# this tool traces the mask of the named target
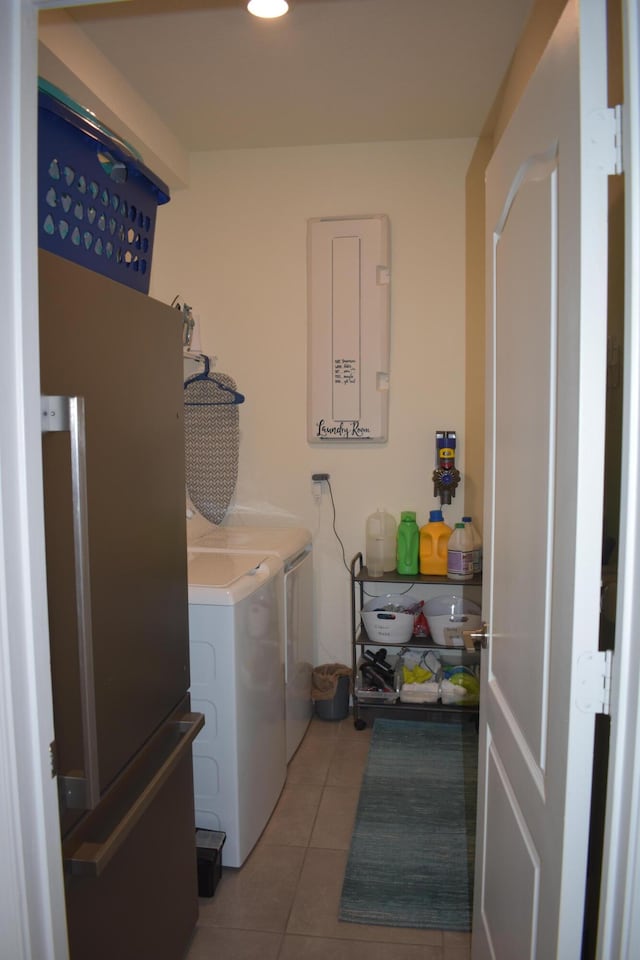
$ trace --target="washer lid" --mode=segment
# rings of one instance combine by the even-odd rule
[[[210,552],[193,552],[190,548],[187,552],[188,567],[189,603],[231,605],[255,591],[261,584],[275,576],[282,566],[279,560],[275,556],[268,557],[263,554]]]
[[[284,561],[299,553],[311,544],[311,533],[303,527],[237,526],[213,527],[207,532],[192,540],[189,545],[191,551],[218,550],[237,552],[261,552],[265,554],[274,554]]]

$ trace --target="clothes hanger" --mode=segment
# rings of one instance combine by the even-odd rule
[[[213,382],[218,389],[229,395],[230,399],[210,401],[185,401],[185,406],[205,406],[239,404],[245,402],[245,396],[237,391],[221,382],[210,370],[210,358],[203,354],[189,354],[189,359],[193,359],[204,363],[204,368],[203,372],[193,375],[186,380],[184,384],[185,391],[189,385],[199,382]]]

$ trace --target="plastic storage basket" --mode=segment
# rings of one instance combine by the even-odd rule
[[[455,595],[441,595],[427,601],[424,607],[424,611],[433,641],[439,645],[458,647],[464,647],[463,631],[479,629],[481,622],[481,609],[479,605],[465,598]]]
[[[60,91],[41,81],[39,91],[38,132],[38,234],[40,247],[143,292],[148,293],[157,207],[169,201],[169,191],[165,184],[146,168],[135,151],[100,124],[90,113],[72,102]]]
[[[374,597],[363,605],[361,618],[369,638],[372,642],[385,644],[402,645],[408,642],[413,633],[415,618],[415,612],[408,613],[403,611],[415,607],[416,602],[414,598],[403,595],[389,595]]]

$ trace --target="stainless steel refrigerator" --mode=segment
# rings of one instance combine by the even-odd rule
[[[193,802],[191,743],[203,723],[201,715],[190,713],[187,582],[184,507],[184,459],[181,313],[145,295],[55,255],[39,251],[40,344],[47,579],[55,733],[52,757],[59,788],[68,932],[72,960],[179,960],[187,948],[197,917],[197,878]]]

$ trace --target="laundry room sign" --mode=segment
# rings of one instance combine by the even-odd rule
[[[385,442],[388,434],[389,342],[389,219],[384,214],[349,218],[318,218],[308,221],[308,291],[309,295],[308,378],[308,440],[312,443],[355,441]]]

